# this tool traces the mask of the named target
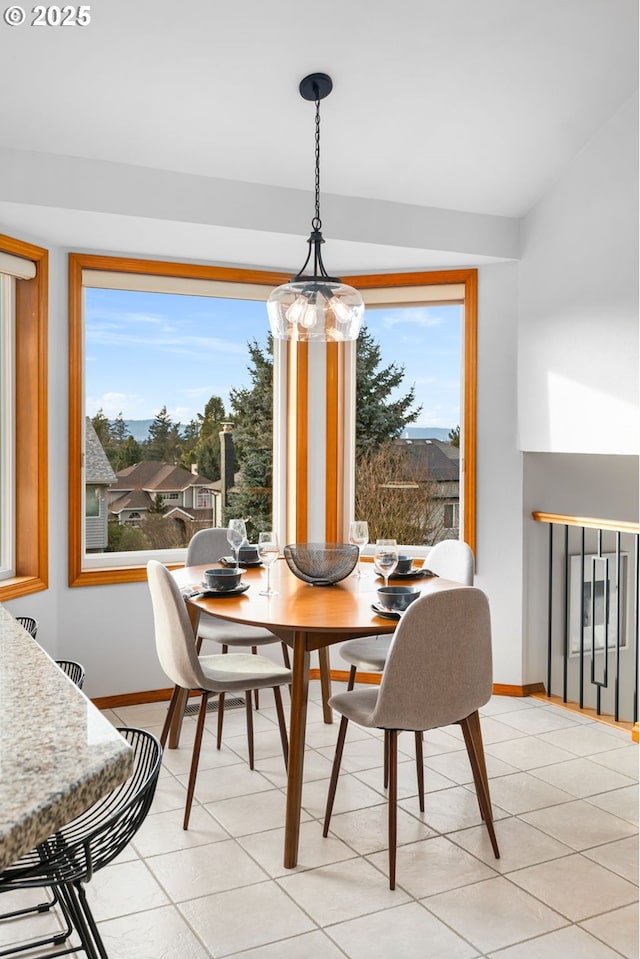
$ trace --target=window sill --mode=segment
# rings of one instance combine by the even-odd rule
[[[84,570],[69,582],[69,587],[76,587],[108,585],[137,582],[145,582],[147,578],[146,564],[142,566],[114,567],[104,567]],[[180,568],[185,563],[165,563],[168,569]]]
[[[37,576],[14,576],[0,581],[0,602],[3,602],[48,589],[48,583]]]

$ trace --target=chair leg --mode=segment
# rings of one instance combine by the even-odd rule
[[[424,775],[423,752],[423,733],[420,731],[415,731],[415,746],[418,792],[420,812],[424,813],[425,809],[424,796]]]
[[[389,758],[388,764],[389,768],[388,820],[389,846],[389,886],[391,890],[395,890],[396,868],[397,822],[397,740],[398,730],[385,730],[385,737]]]
[[[383,766],[383,787],[386,791],[388,789],[389,779],[389,766],[388,745],[387,738],[385,733],[384,747]]]
[[[252,705],[252,701],[251,690],[245,692],[246,717],[247,725],[247,737],[250,769],[254,770],[254,743],[253,728]]]
[[[75,927],[60,895],[55,887],[49,887],[52,899],[35,906],[4,913],[0,916],[1,921],[30,914],[49,912],[57,903],[67,926],[65,929],[51,934],[45,938],[37,940],[31,940],[19,946],[0,951],[0,957],[11,956],[24,951],[31,951],[43,946],[51,945],[57,948],[61,947],[72,934]],[[66,950],[61,953],[55,953],[62,955],[66,954]]]
[[[162,730],[160,740],[161,747],[164,749],[178,702],[182,691],[181,687],[175,685],[168,709],[167,715]]]
[[[85,889],[82,883],[77,883],[76,888],[80,905],[84,914],[87,924],[90,928],[93,940],[98,949],[101,959],[109,959],[108,955],[91,909],[87,900]]]
[[[258,689],[254,689],[254,695],[255,709],[259,711],[259,694]],[[257,646],[251,647],[251,651],[253,655],[257,655]]]
[[[350,673],[347,687],[347,691],[351,691],[354,687],[357,671],[357,666],[352,665],[350,669]]]
[[[326,807],[323,831],[323,836],[327,838],[333,808],[340,767],[348,723],[348,718],[342,715],[341,719],[332,769]]]
[[[193,748],[192,760],[189,777],[183,824],[183,828],[185,831],[188,827],[196,780],[202,739],[206,716],[208,699],[210,694],[206,691],[202,691],[195,738]]]
[[[61,903],[65,902],[65,911],[81,941],[81,948],[86,952],[88,959],[100,959],[92,938],[91,933],[80,905],[76,891],[73,883],[64,883],[59,886]]]
[[[225,692],[218,693],[218,709],[217,732],[217,749],[220,750],[221,746],[224,715]]]
[[[500,854],[494,828],[489,789],[480,724],[479,715],[477,711],[459,722],[462,730],[472,770],[478,801],[482,816],[485,822],[495,857],[499,860]]]
[[[279,725],[284,760],[285,770],[288,771],[288,739],[284,713],[280,687],[276,686],[273,689]]]
[[[291,669],[291,665],[289,651],[288,647],[285,642],[281,643],[283,655],[283,662],[287,669]],[[292,687],[289,683],[289,690],[290,696],[292,693]]]

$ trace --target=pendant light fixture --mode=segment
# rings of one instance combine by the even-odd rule
[[[350,341],[358,338],[364,310],[364,303],[358,291],[342,282],[339,278],[329,276],[322,261],[321,246],[324,242],[321,231],[320,206],[320,102],[332,91],[332,80],[326,73],[314,73],[304,78],[299,84],[299,92],[305,100],[314,101],[316,106],[315,133],[315,214],[311,222],[312,229],[308,240],[309,250],[302,269],[287,283],[273,290],[267,303],[271,332],[276,339],[307,341]],[[304,271],[313,259],[313,273],[306,275]]]

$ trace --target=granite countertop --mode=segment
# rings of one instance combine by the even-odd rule
[[[88,808],[98,799],[127,778],[132,768],[132,750],[125,740],[11,615],[0,604],[0,871]]]

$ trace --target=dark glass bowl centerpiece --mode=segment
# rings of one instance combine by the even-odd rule
[[[333,585],[346,578],[354,569],[357,563],[359,554],[358,546],[350,544],[338,543],[304,543],[300,544],[289,544],[284,547],[284,557],[289,567],[296,577],[306,583],[317,586]]]

